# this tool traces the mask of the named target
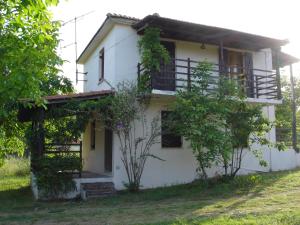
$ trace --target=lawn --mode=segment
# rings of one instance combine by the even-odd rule
[[[128,193],[121,193],[117,196],[91,200],[86,202],[80,201],[50,202],[37,202],[33,200],[29,186],[29,177],[26,169],[19,165],[14,167],[11,171],[7,165],[0,169],[0,224],[45,224],[49,225],[82,224],[88,225],[99,224],[167,224],[181,225],[185,224],[226,225],[249,224],[300,225],[300,170],[260,174],[240,177],[228,183],[216,183],[207,185],[197,182],[190,184],[144,191],[136,194]],[[19,166],[23,169],[17,169]]]

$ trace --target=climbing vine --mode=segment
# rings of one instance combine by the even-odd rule
[[[139,51],[141,55],[141,60],[142,72],[140,75],[138,82],[138,90],[141,92],[147,92],[150,90],[151,74],[152,73],[160,70],[161,63],[167,63],[171,60],[168,52],[166,48],[161,44],[160,39],[160,29],[158,28],[150,27],[145,29],[145,33],[141,38],[138,43]]]

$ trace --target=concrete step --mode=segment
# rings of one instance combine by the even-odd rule
[[[114,186],[113,182],[97,182],[93,183],[82,183],[81,185],[84,190],[92,190],[90,189],[94,190],[103,189],[110,188],[114,188]]]
[[[117,192],[114,190],[103,191],[93,190],[88,190],[90,191],[86,191],[86,194],[87,198],[92,197],[101,197],[114,195]]]
[[[81,195],[84,200],[91,198],[102,197],[114,195],[116,192],[114,185],[112,182],[96,182],[94,183],[82,183],[81,186]]]

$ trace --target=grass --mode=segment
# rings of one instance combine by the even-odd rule
[[[120,224],[177,225],[237,225],[244,224],[277,225],[281,224],[288,225],[300,225],[300,170],[251,175],[240,177],[228,183],[218,183],[207,185],[197,182],[190,184],[149,190],[134,194],[125,192],[113,197],[90,200],[86,202],[78,201],[52,202],[37,202],[33,200],[29,186],[29,173],[11,172],[2,172],[13,170],[1,168],[0,173],[0,224],[42,224],[69,225],[83,224],[87,225],[100,224]],[[3,168],[11,167],[9,165]]]

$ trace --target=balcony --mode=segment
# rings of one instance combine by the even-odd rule
[[[224,76],[229,79],[234,80],[244,91],[248,98],[261,99],[270,99],[277,100],[281,98],[280,85],[276,71],[273,71],[243,67],[212,64],[211,78],[209,87],[213,89],[218,82],[220,76]],[[173,91],[188,89],[193,83],[193,72],[200,62],[189,59],[183,59],[173,58],[169,64],[161,64],[160,71],[150,73],[150,90]],[[138,66],[138,77],[142,76],[145,71],[143,65],[139,63]]]

